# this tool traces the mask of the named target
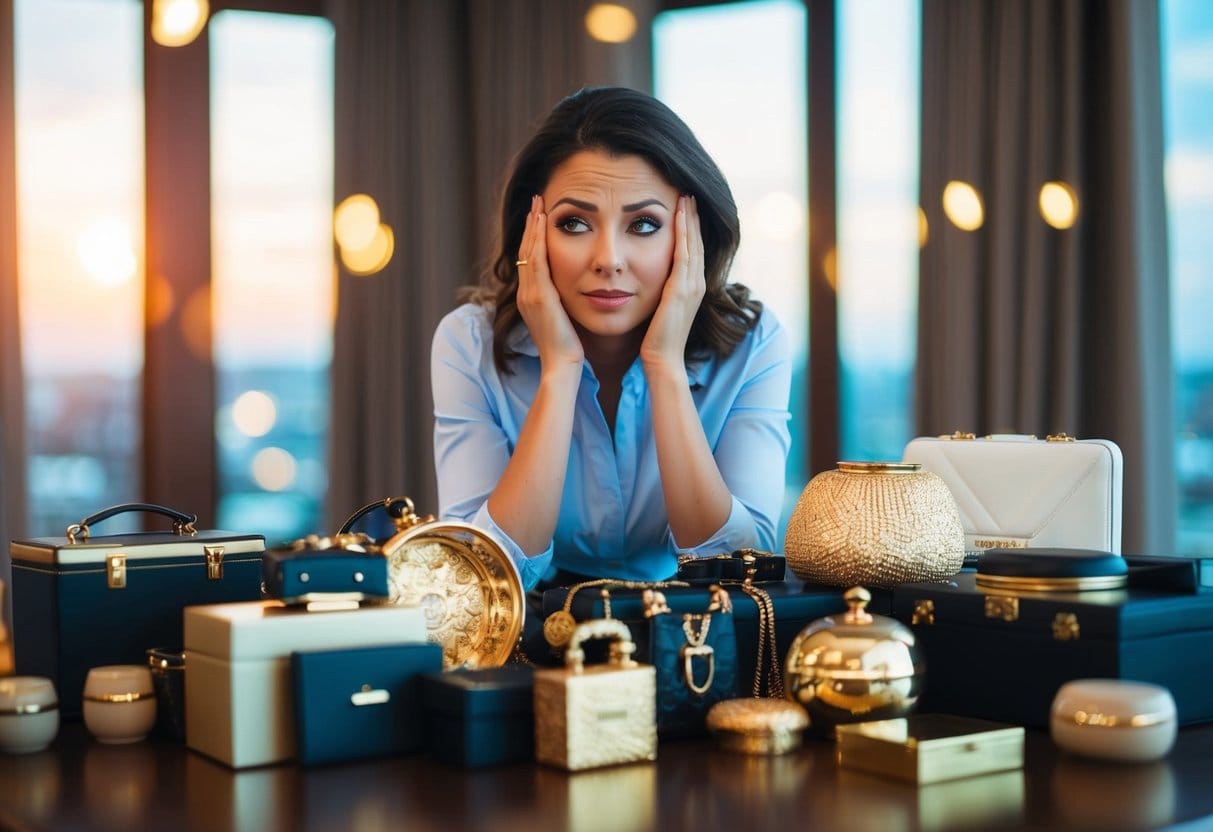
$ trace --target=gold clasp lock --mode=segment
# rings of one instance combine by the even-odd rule
[[[911,625],[933,625],[935,622],[935,606],[933,600],[927,599],[916,601],[912,616]]]
[[[984,601],[985,617],[993,619],[999,619],[1009,622],[1017,621],[1019,612],[1018,606],[1019,598],[1014,596],[986,595]]]
[[[1080,636],[1080,627],[1076,613],[1069,612],[1060,612],[1055,615],[1052,625],[1053,636],[1055,640],[1060,641],[1078,640]]]
[[[1076,438],[1064,432],[1056,434],[1050,434],[1046,436],[1046,442],[1059,442],[1063,443],[1068,442],[1075,442]]]
[[[208,580],[222,580],[223,574],[224,547],[220,545],[204,545],[204,549],[207,571]]]
[[[126,587],[126,553],[113,553],[106,556],[107,587],[111,589],[122,589]]]

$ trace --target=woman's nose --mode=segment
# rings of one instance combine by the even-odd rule
[[[623,266],[620,246],[618,241],[612,233],[604,233],[599,235],[594,255],[594,272],[605,274],[613,274],[622,272]]]

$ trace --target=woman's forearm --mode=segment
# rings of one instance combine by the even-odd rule
[[[654,436],[662,486],[670,527],[677,545],[682,548],[691,548],[709,539],[728,519],[732,505],[732,496],[719,470],[707,440],[687,382],[685,366],[645,365],[645,372],[649,383],[652,406]]]
[[[576,398],[581,375],[581,365],[571,363],[543,374],[534,400],[521,428],[515,448],[498,484],[489,496],[488,507],[494,521],[529,556],[545,551],[555,533],[568,463]]]

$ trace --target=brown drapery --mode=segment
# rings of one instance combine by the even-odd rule
[[[931,232],[920,259],[918,425],[920,433],[979,432],[1066,433],[1118,442],[1125,458],[1124,551],[1166,554],[1172,550],[1177,489],[1172,454],[1173,432],[1158,9],[1155,0],[924,0],[922,10],[922,139],[921,198]],[[944,217],[940,195],[949,180],[966,180],[985,196],[985,226],[974,232],[961,231]],[[1044,224],[1037,204],[1040,185],[1057,179],[1072,185],[1079,198],[1078,222],[1061,231]]]
[[[327,0],[326,9],[336,30],[336,202],[359,191],[374,196],[395,235],[395,255],[382,273],[360,278],[339,270],[333,362],[327,523],[334,528],[358,506],[393,494],[409,494],[421,512],[437,511],[432,446],[433,413],[428,364],[433,331],[442,315],[454,308],[456,288],[473,282],[487,255],[500,180],[507,162],[546,111],[562,97],[582,86],[610,84],[650,88],[650,0],[630,3],[638,18],[637,35],[621,46],[598,43],[587,37],[583,21],[590,0]]]
[[[11,621],[11,598],[9,593],[11,570],[7,541],[27,533],[26,516],[24,409],[22,355],[18,323],[19,303],[17,272],[17,227],[16,223],[14,37],[12,0],[0,0],[0,392],[0,480],[0,541],[5,542],[0,552],[0,581],[6,589],[0,602],[0,624]]]

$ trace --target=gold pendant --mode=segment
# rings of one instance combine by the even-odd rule
[[[554,648],[562,648],[567,645],[577,624],[575,618],[566,610],[557,610],[549,615],[544,622],[543,629],[545,640]]]

